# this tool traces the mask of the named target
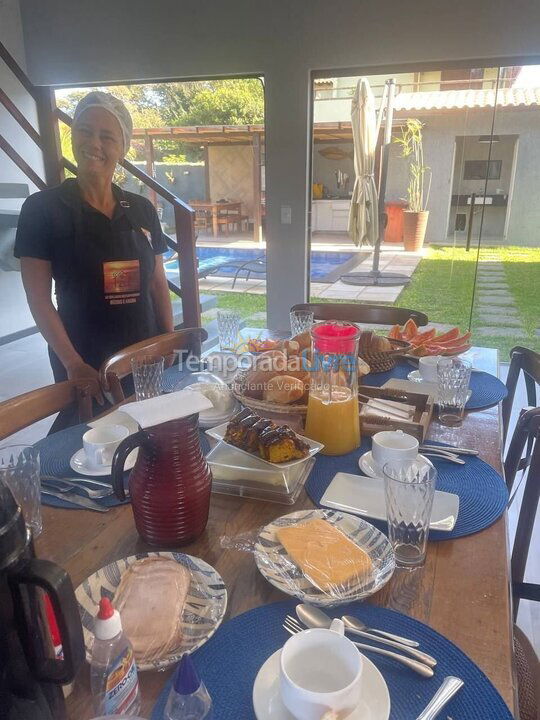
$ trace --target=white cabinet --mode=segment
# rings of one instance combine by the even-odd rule
[[[322,232],[347,232],[350,200],[314,200],[312,203],[312,230]]]

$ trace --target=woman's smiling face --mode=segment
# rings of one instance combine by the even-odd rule
[[[108,111],[99,107],[90,107],[81,114],[72,132],[72,146],[75,159],[80,173],[104,175],[112,178],[117,163],[123,156],[123,135],[117,119]]]

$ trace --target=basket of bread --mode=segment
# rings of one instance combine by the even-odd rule
[[[359,340],[359,357],[369,365],[372,373],[385,372],[395,368],[397,356],[407,353],[411,347],[408,341],[402,339],[390,338],[375,334],[373,331],[367,330],[361,333]]]
[[[279,348],[263,352],[253,358],[252,366],[248,369],[239,372],[235,377],[232,384],[232,393],[244,405],[254,410],[269,413],[299,414],[304,416],[307,412],[307,404],[310,382],[311,358],[311,337],[308,331],[291,339],[281,342]],[[358,369],[359,379],[370,372],[370,367],[359,358]]]

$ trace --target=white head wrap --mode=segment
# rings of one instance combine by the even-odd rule
[[[75,110],[73,118],[73,126],[76,125],[82,113],[90,107],[100,107],[111,113],[118,120],[122,133],[124,146],[123,153],[125,156],[130,146],[131,138],[133,126],[130,114],[123,102],[111,94],[100,91],[92,91],[80,100]]]

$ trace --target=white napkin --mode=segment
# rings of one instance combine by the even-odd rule
[[[143,429],[180,418],[212,408],[212,403],[200,393],[191,392],[188,388],[179,391],[138,402],[133,402],[122,406],[122,412],[126,413],[138,423]]]

